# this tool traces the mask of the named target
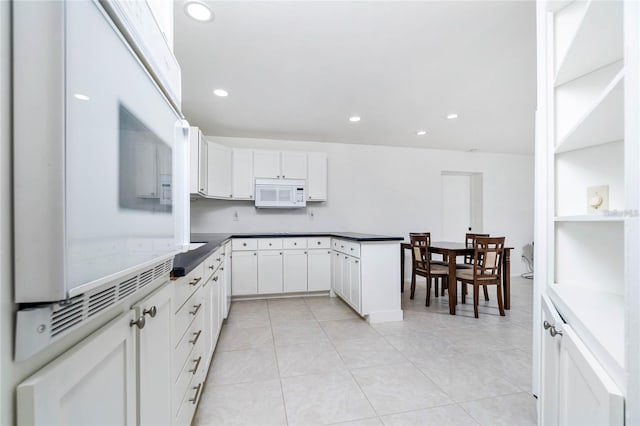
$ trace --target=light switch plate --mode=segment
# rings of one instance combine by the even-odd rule
[[[589,214],[599,214],[609,209],[609,185],[602,185],[600,186],[587,187],[587,210]]]

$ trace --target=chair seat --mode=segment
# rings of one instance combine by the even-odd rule
[[[457,263],[456,265],[456,269],[467,269],[471,270],[473,269],[473,265],[471,264],[463,264]]]
[[[456,278],[459,280],[469,281],[473,281],[474,277],[473,276],[473,269],[458,269],[456,272]],[[490,283],[491,282],[498,282],[498,275],[488,275],[484,276],[482,275],[477,276],[478,281]]]
[[[433,275],[448,275],[449,272],[447,267],[446,267],[439,265],[433,265],[432,263],[430,270],[430,274]],[[426,274],[427,272],[426,268],[418,266],[416,268],[416,272],[419,274]]]

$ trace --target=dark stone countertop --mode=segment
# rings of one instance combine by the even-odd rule
[[[194,269],[197,265],[201,263],[212,253],[224,244],[224,242],[231,238],[283,238],[306,237],[332,237],[345,239],[360,242],[403,241],[403,237],[384,236],[380,235],[345,232],[321,232],[299,233],[290,232],[292,233],[252,233],[240,234],[222,233],[218,234],[204,233],[191,234],[191,243],[206,243],[199,248],[175,255],[172,277],[181,277],[186,275]]]

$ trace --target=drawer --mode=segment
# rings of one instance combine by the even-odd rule
[[[329,237],[317,237],[315,238],[309,238],[308,241],[308,248],[311,249],[320,249],[331,248],[331,238]]]
[[[178,402],[178,411],[173,423],[174,425],[187,426],[191,424],[199,398],[203,390],[202,388],[204,385],[202,381],[193,380],[189,385],[184,397],[181,401]]]
[[[176,313],[182,306],[199,287],[203,283],[204,275],[204,263],[201,263],[189,273],[185,276],[174,280],[174,302],[173,309]]]
[[[345,247],[344,252],[349,255],[360,258],[360,244],[356,242],[350,241],[345,241]]]
[[[211,255],[204,261],[205,275],[209,277],[219,268],[223,261],[223,256],[221,247]]]
[[[232,250],[235,251],[245,251],[243,250],[252,251],[257,250],[258,244],[258,239],[248,239],[242,238],[240,239],[232,239]]]
[[[262,250],[281,249],[283,248],[283,240],[278,238],[268,238],[266,239],[259,239],[258,242],[258,250]]]
[[[203,292],[200,286],[197,291],[192,296],[174,315],[172,322],[173,340],[173,347],[176,347],[184,335],[187,329],[191,323],[197,316],[204,307]]]
[[[202,308],[183,336],[174,350],[173,363],[173,376],[174,380],[177,380],[179,374],[183,367],[187,361],[189,355],[199,342],[205,338],[203,329],[204,323],[203,319]]]
[[[345,240],[339,239],[334,239],[333,242],[333,248],[338,251],[343,253],[347,253],[349,250],[348,246],[349,242]]]
[[[183,401],[189,392],[190,386],[191,383],[198,382],[200,377],[204,377],[202,370],[204,370],[206,366],[206,361],[204,357],[204,346],[199,341],[198,343],[189,355],[185,364],[179,374],[173,389],[173,401],[178,402]],[[179,406],[177,406],[175,412],[176,416],[179,412]]]
[[[307,248],[307,239],[305,238],[287,238],[283,239],[283,248],[286,249],[303,249]]]

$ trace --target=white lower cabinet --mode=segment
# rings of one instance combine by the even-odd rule
[[[307,274],[307,267],[308,259],[306,250],[285,250],[283,256],[283,292],[306,292],[308,289]]]
[[[344,255],[334,250],[332,253],[332,286],[335,293],[340,296],[343,296],[343,263]]]
[[[90,424],[135,425],[137,421],[136,386],[137,374],[136,351],[136,329],[129,324],[137,318],[134,311],[129,311],[109,323],[17,386],[17,425],[86,425]]]
[[[309,250],[307,257],[307,285],[308,291],[327,291],[331,289],[331,279],[332,275],[331,260],[331,251],[326,249],[321,250]]]
[[[543,324],[541,340],[542,348],[542,370],[540,400],[540,424],[547,425],[624,425],[624,399],[622,393],[577,335],[569,324],[564,323],[549,299],[543,295],[542,304],[542,316]]]
[[[148,297],[133,306],[140,324],[144,317],[144,325],[142,329],[137,326],[131,327],[136,330],[138,354],[138,416],[140,425],[165,425],[170,424],[172,419],[171,412],[172,383],[171,376],[171,360],[173,347],[171,333],[172,327],[171,323],[173,315],[172,308],[172,298],[173,292],[170,285],[164,285]]]
[[[231,273],[233,278],[232,291],[232,295],[250,295],[258,293],[258,270],[257,251],[234,251],[232,255],[232,271]]]
[[[360,260],[353,257],[349,257],[348,261],[349,265],[349,299],[348,301],[351,305],[357,312],[361,312],[361,281]]]
[[[283,289],[283,252],[275,250],[258,251],[258,293],[261,294],[282,293]]]

